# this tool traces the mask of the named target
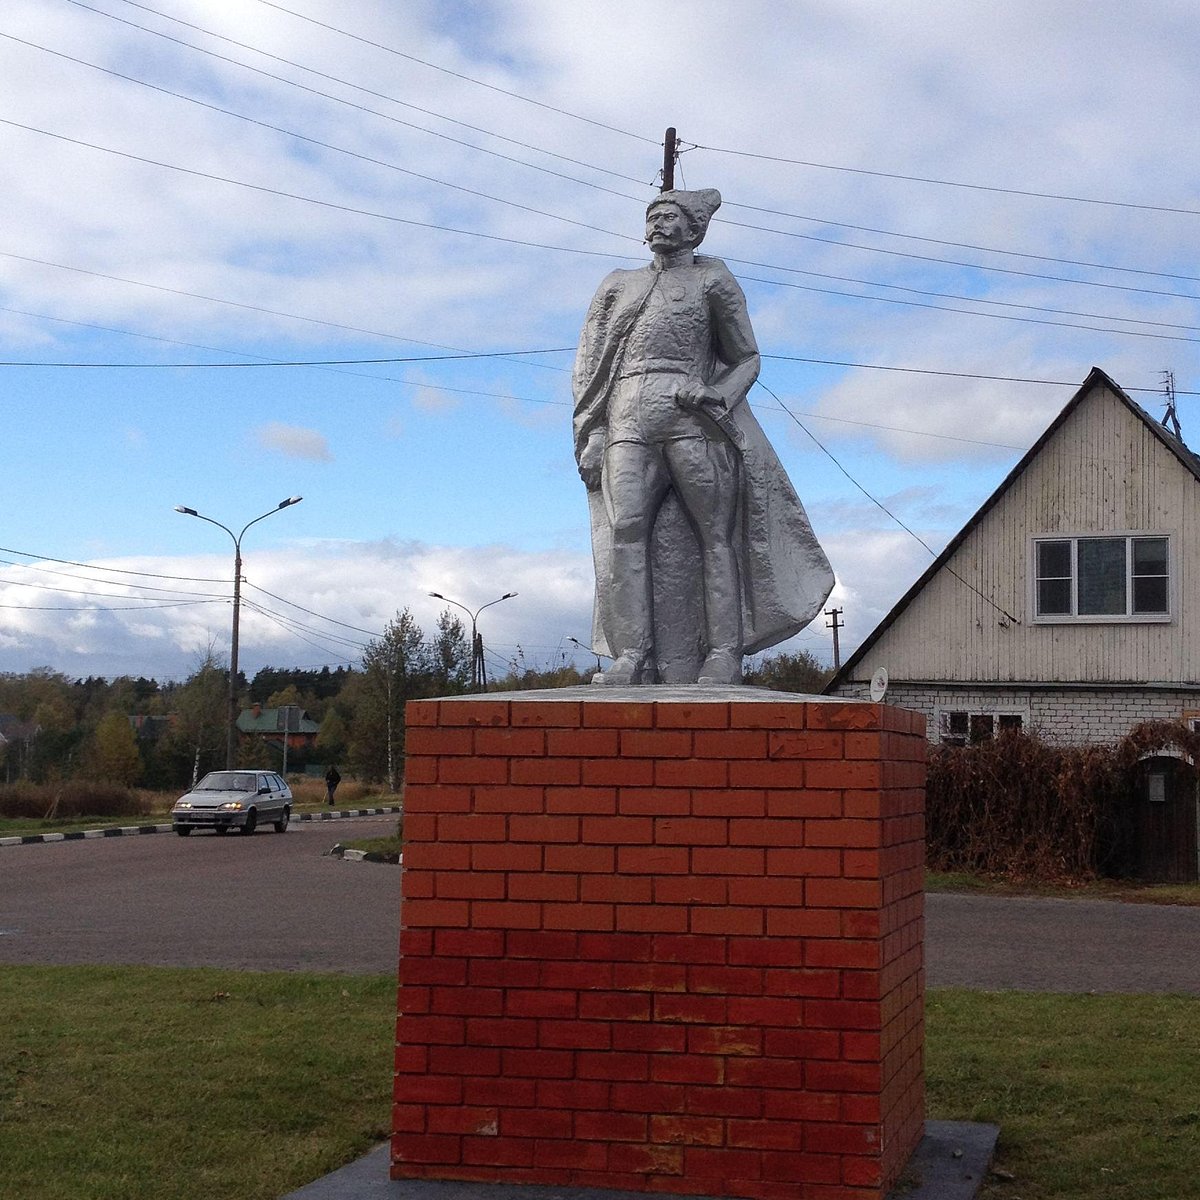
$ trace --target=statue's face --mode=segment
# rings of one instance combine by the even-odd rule
[[[648,213],[646,221],[646,241],[653,252],[667,253],[697,244],[688,220],[681,210],[674,204],[667,203],[657,205]]]

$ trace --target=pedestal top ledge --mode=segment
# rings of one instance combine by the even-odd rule
[[[648,684],[627,686],[585,685],[570,687],[481,693],[431,698],[440,701],[500,702],[509,701],[531,702],[646,703],[726,704],[732,702],[847,705],[865,703],[859,700],[815,694],[786,692],[745,685],[688,685]]]

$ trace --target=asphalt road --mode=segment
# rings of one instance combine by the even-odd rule
[[[357,973],[395,971],[399,928],[399,870],[393,866],[349,861],[326,855],[336,842],[383,835],[396,830],[396,816],[292,824],[283,836],[266,829],[250,837],[197,832],[186,838],[162,834],[0,848],[0,963],[118,963]]]
[[[348,861],[326,855],[335,842],[390,832],[394,816],[292,825],[284,836],[266,830],[250,838],[199,833],[183,839],[166,834],[0,848],[0,963],[126,963],[354,973],[394,972],[399,925],[399,871],[394,866]],[[932,895],[927,902],[928,985],[1048,991],[1180,992],[1200,995],[1200,910],[1098,901]]]

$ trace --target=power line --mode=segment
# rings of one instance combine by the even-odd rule
[[[1004,321],[1114,334],[1121,336],[1173,341],[1191,344],[1198,343],[1200,339],[1140,330],[1130,330],[998,313],[991,313],[883,296],[869,296],[794,282],[743,275],[738,275],[740,280],[862,301],[869,301]],[[774,268],[784,270],[791,268]]]
[[[513,201],[419,172],[395,163],[317,139],[301,133],[135,78],[59,52],[0,31],[0,36],[27,46],[173,97],[222,115],[246,122],[320,148],[348,156],[362,162],[392,170],[417,179],[569,224],[634,241],[638,240],[630,236],[601,229],[593,225]]]
[[[388,332],[345,324],[242,302],[120,276],[68,264],[64,264],[7,251],[0,251],[0,256],[15,260],[124,284],[221,305],[351,333],[465,353],[461,347],[423,341]],[[520,363],[528,366],[546,370],[561,371],[565,369],[542,363]]]
[[[215,599],[227,599],[228,597],[205,593],[133,583],[122,580],[98,580],[63,572],[43,568],[26,563],[19,563],[9,559],[0,559],[0,564],[45,575],[51,575],[80,582],[97,583],[109,586],[175,595],[198,596]],[[10,585],[15,586],[42,587],[46,590],[64,590],[17,580],[6,579],[0,576],[0,586]],[[109,595],[112,593],[100,593],[89,592],[73,594]],[[159,596],[150,598],[159,599],[163,597]]]
[[[75,6],[131,28],[306,93],[368,114],[404,127],[536,170],[557,175],[554,171],[451,136],[284,77],[168,34],[120,17],[77,0],[66,0]],[[635,183],[640,180],[454,118],[280,56],[142,5],[134,6],[221,41],[361,93],[512,145]],[[605,190],[599,185],[580,180],[571,181]]]
[[[264,194],[296,200],[331,210],[407,226],[460,235],[529,248],[546,249],[592,257],[615,257],[610,253],[572,247],[552,245],[416,220],[356,207],[199,170],[119,150],[0,117],[2,124],[66,143],[182,174],[243,188]],[[613,236],[633,241],[640,240],[614,232]],[[594,231],[609,233],[594,226],[584,226]]]
[[[985,246],[868,227],[727,200],[726,208],[738,208],[864,232],[934,244],[1043,261],[1110,271],[1153,276],[1200,283],[1200,277],[1103,263],[1097,263]],[[10,34],[0,32],[0,36],[21,44],[103,73],[236,119],[243,120],[326,149],[351,156],[367,162],[397,170],[445,186],[455,188],[460,186],[411,171],[397,164],[360,154],[347,148],[320,141],[311,137],[199,99],[99,65]],[[594,170],[610,174],[640,185],[641,180],[612,171],[595,164],[557,154],[542,147],[508,138],[498,133],[457,121],[445,115],[407,103],[396,98],[350,82],[270,53],[252,45],[238,41],[140,4],[134,6],[237,46],[367,93],[444,120],[451,121],[481,133]],[[995,271],[1088,286],[1088,282],[1032,273],[1011,271],[1004,268],[975,263],[964,263],[940,257],[912,255],[882,247],[865,246],[840,240],[739,222],[719,218],[725,225],[798,238],[838,246],[844,246],[869,252],[897,255],[974,269]],[[622,198],[637,201],[642,198],[617,191],[522,160],[513,158],[474,144],[462,141],[423,127],[400,121],[406,127],[454,142],[467,148],[498,157],[508,161]],[[121,22],[121,19],[74,0],[69,1],[88,10]],[[122,21],[133,28],[161,37],[168,36],[135,23]],[[351,105],[365,112],[389,120],[398,120],[361,105]],[[206,54],[213,53],[204,48],[174,39],[169,39],[185,47]],[[282,77],[264,73],[272,79],[294,87],[304,86]],[[319,92],[313,92],[319,96],[338,103],[350,103],[343,98]],[[257,70],[247,64],[216,55],[224,61],[251,71]],[[465,189],[459,189],[502,203],[515,203],[510,201]],[[555,214],[543,214],[541,210],[529,209],[530,211],[565,221],[570,220]],[[1177,293],[1158,292],[1153,294],[1173,295]],[[1091,284],[1091,286],[1106,286],[1101,284]],[[134,0],[125,0],[127,4]]]
[[[1054,193],[987,185],[846,166],[691,143],[688,148],[751,159],[907,182],[914,182],[991,193],[1070,202],[1142,211],[1200,216],[1200,210],[1113,200],[1060,193]]]
[[[81,612],[105,612],[136,611],[141,612],[156,608],[169,608],[216,603],[216,601],[204,600],[195,600],[191,601],[171,601],[141,605],[119,606],[105,606],[92,604],[81,606],[47,606],[0,604],[0,609],[27,611]]]
[[[445,355],[326,360],[270,360],[247,362],[192,362],[158,363],[136,362],[62,362],[0,361],[0,367],[44,367],[64,369],[201,369],[236,369],[303,368],[352,365],[379,365],[401,363],[427,363],[500,358],[505,359],[516,356],[574,352],[574,347],[527,350],[449,354]]]
[[[631,259],[629,256],[505,237],[480,231],[440,225],[354,207],[197,170],[129,153],[1,118],[0,123],[75,145],[188,175],[357,215],[417,227],[520,246],[597,257]],[[1200,340],[1175,335],[1088,325],[1005,314],[980,312],[889,297],[869,296],[783,281],[750,276],[741,276],[749,281],[859,300],[907,306],[1001,320],[1146,338],[1192,343]],[[726,261],[804,275],[819,274],[791,267],[729,257]],[[1107,284],[1083,284],[1087,286],[1111,287],[1126,291],[1148,291]],[[859,286],[896,287],[889,284],[863,283]],[[1132,319],[1099,316],[1095,319],[1127,321]],[[1172,293],[1159,293],[1181,298],[1191,298]],[[972,300],[971,303],[1005,303]]]
[[[969,262],[941,257],[865,245],[793,231],[779,230],[761,226],[726,221],[726,225],[808,241],[943,265],[1078,286],[1167,297],[1174,299],[1200,300],[1200,296],[1157,289],[1080,279]],[[726,261],[739,262],[754,266],[773,266],[775,265],[727,257]]]
[[[821,225],[959,249],[963,249],[1085,268],[1173,279],[1189,282],[1200,282],[1200,276],[1195,276],[1113,264],[1066,258],[931,237],[860,225],[726,200],[723,207],[744,209]],[[758,230],[766,227],[746,225],[740,227]],[[839,241],[830,241],[835,245],[852,245]],[[769,232],[782,233],[787,231],[765,229]],[[724,224],[737,225],[725,219]],[[863,249],[873,249],[869,247],[855,247]],[[950,261],[935,259],[931,261]]]
[[[643,143],[657,146],[661,144],[658,140],[628,131],[537,100],[525,95],[508,90],[406,53],[385,44],[369,39],[295,11],[270,0],[258,0],[264,5],[358,42],[486,89],[595,127],[620,134]]]
[[[725,208],[741,208],[815,223],[931,244],[1043,261],[1094,269],[1195,282],[1200,282],[1200,277],[1182,274],[1050,256],[935,238],[853,224],[726,200]],[[459,188],[454,184],[411,171],[394,163],[364,155],[350,149],[321,141],[300,133],[258,119],[149,82],[16,36],[0,31],[0,36],[29,47],[108,75],[202,107],[214,112],[254,124],[299,140],[371,163],[406,173],[447,187]],[[975,263],[964,263],[942,257],[913,255],[881,247],[866,246],[841,240],[740,222],[719,218],[727,226],[798,238],[836,246],[841,246],[876,253],[889,254],[981,270],[1001,272],[1048,280],[1089,285],[1089,282],[1033,273],[1010,271],[1004,268]],[[442,138],[476,151],[498,157],[507,161],[621,198],[639,202],[641,198],[571,176],[470,143],[455,139],[427,128],[400,121],[407,127]],[[247,43],[240,42],[142,5],[135,5],[165,18],[241,47],[368,93],[398,104],[407,103],[349,82],[269,53]],[[507,138],[492,131],[468,124],[467,128],[543,153],[595,170],[608,173],[634,183],[643,182],[633,177],[621,175],[594,164],[560,155],[541,147]],[[418,106],[406,105],[429,115],[450,121],[455,119]],[[389,120],[397,119],[363,106],[353,105],[362,111]],[[166,36],[138,24],[124,22],[139,30],[159,36]],[[513,202],[464,189],[460,189],[479,196],[508,204]],[[268,77],[291,86],[302,86],[280,76],[268,75]],[[350,103],[339,97],[317,92],[319,96],[340,103]],[[530,211],[565,221],[570,220],[555,214],[545,214],[531,207]],[[189,43],[179,42],[183,46],[204,53],[212,53]],[[218,56],[234,65],[253,70],[249,65]],[[1153,294],[1174,295],[1178,293],[1155,292]],[[100,12],[85,5],[80,5],[94,12]],[[1104,286],[1099,283],[1090,286]]]
[[[288,605],[319,619],[338,625],[356,632],[365,634],[370,637],[376,639],[382,638],[384,634],[378,631],[358,627],[314,611],[251,583],[247,580],[246,585],[268,596],[277,601]]]
[[[770,388],[759,379],[755,382],[770,394],[778,404],[857,489],[901,528],[911,536],[936,560],[938,554],[922,538],[860,483],[854,477],[832,452],[826,448]],[[946,570],[1014,625],[1022,623],[1004,609],[991,598],[947,565]]]
[[[191,577],[108,567],[52,557],[47,555],[0,546],[0,552],[27,558],[77,567],[89,570],[154,578],[167,579],[174,581],[196,583],[231,583],[232,580],[217,578]]]

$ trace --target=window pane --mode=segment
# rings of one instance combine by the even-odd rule
[[[1037,600],[1038,615],[1070,615],[1070,579],[1043,579],[1038,581]]]
[[[1078,614],[1083,615],[1123,615],[1127,612],[1126,597],[1126,542],[1124,538],[1087,538],[1078,541]]]
[[[1021,714],[1003,714],[998,717],[999,729],[1003,732],[1019,732],[1022,728],[1023,720]]]
[[[1133,575],[1168,575],[1167,538],[1134,538],[1133,543]]]
[[[1070,542],[1065,541],[1046,541],[1037,543],[1037,577],[1042,578],[1055,577],[1068,579],[1071,573],[1070,564]]]
[[[1167,602],[1167,579],[1163,577],[1135,577],[1133,581],[1133,612],[1139,614],[1164,614],[1168,611]]]
[[[990,739],[994,732],[994,717],[990,714],[970,714],[970,739],[973,744]]]

